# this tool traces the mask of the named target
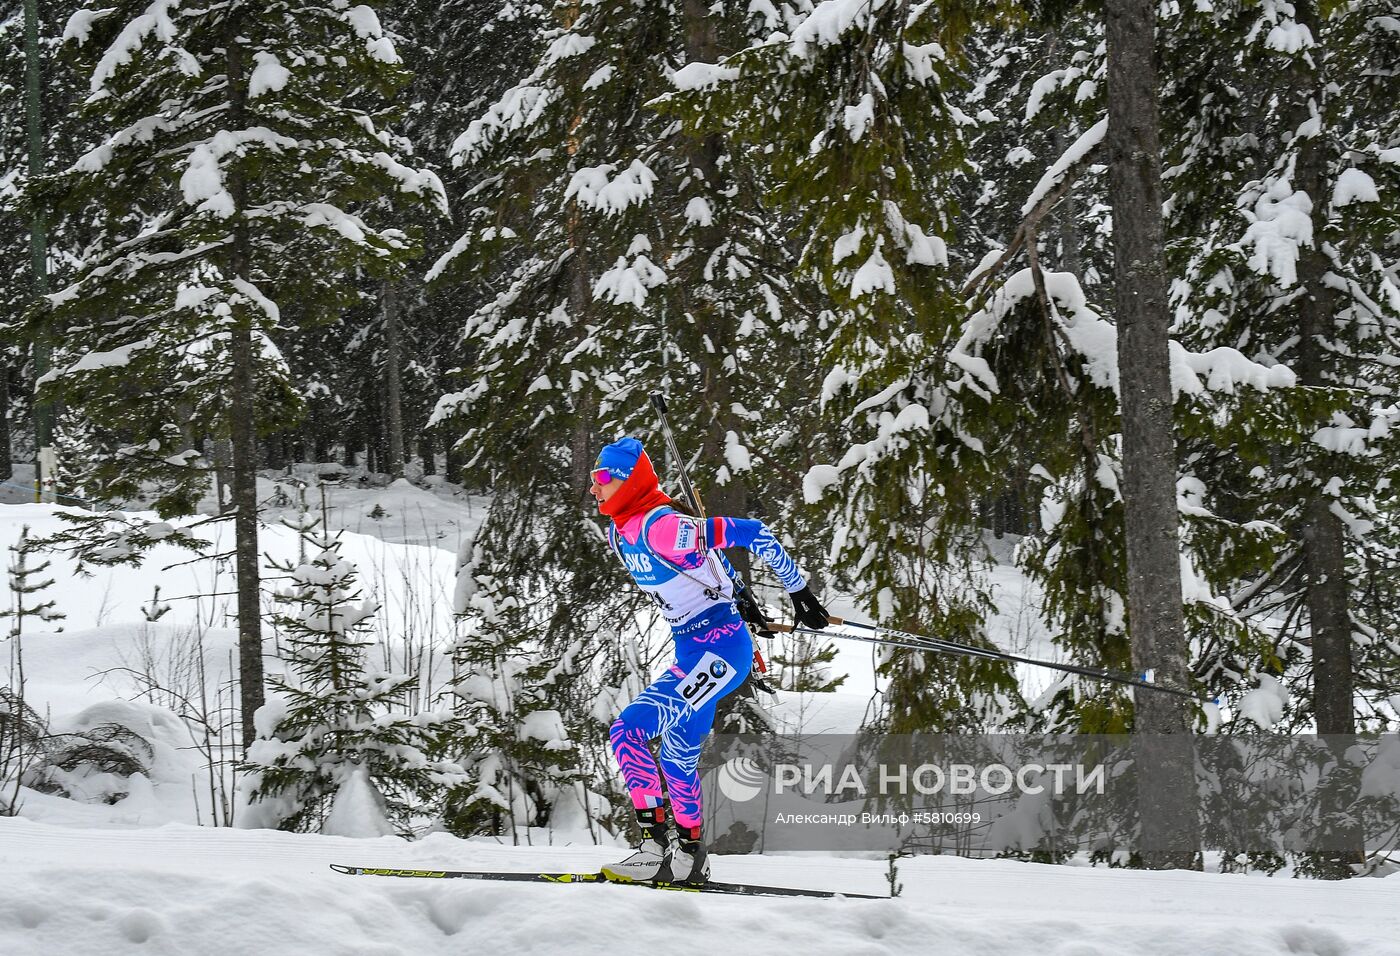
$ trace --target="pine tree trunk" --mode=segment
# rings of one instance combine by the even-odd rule
[[[1306,503],[1302,539],[1303,566],[1306,579],[1306,599],[1312,640],[1314,706],[1318,734],[1347,735],[1355,733],[1351,622],[1345,550],[1345,528],[1340,518],[1331,509],[1331,497],[1316,489]],[[1326,353],[1322,344],[1330,331],[1334,294],[1323,285],[1322,276],[1328,270],[1325,256],[1316,249],[1305,249],[1299,261],[1299,277],[1307,292],[1299,299],[1301,334],[1297,369],[1302,386],[1328,385],[1323,368]],[[1318,184],[1308,185],[1304,157],[1309,150],[1305,149],[1299,159],[1299,186],[1315,196]],[[1318,485],[1326,477],[1317,475]]]
[[[328,461],[330,452],[327,433],[319,413],[313,409],[307,417],[300,430],[300,439],[301,453],[306,461],[319,463]]]
[[[463,470],[464,465],[462,456],[455,440],[448,440],[446,444],[445,459],[445,481],[456,483],[463,483],[464,479]]]
[[[1108,57],[1108,148],[1115,262],[1118,349],[1122,411],[1123,496],[1127,545],[1129,626],[1134,668],[1155,671],[1159,682],[1188,687],[1177,528],[1176,473],[1168,344],[1169,321],[1162,205],[1157,72],[1154,46],[1155,4],[1150,0],[1109,0],[1105,7]],[[1199,823],[1195,798],[1194,767],[1186,708],[1176,696],[1140,691],[1134,698],[1143,863],[1151,869],[1199,868]]]
[[[343,431],[343,451],[342,460],[345,468],[354,468],[357,463],[357,453],[360,447],[360,430],[357,424],[352,423]]]
[[[1315,714],[1318,733],[1326,735],[1347,735],[1355,733],[1353,701],[1354,691],[1351,645],[1351,622],[1348,606],[1344,529],[1341,521],[1331,510],[1328,495],[1314,494],[1308,504],[1306,524],[1303,533],[1303,561],[1307,579],[1306,600],[1311,624]]]
[[[732,319],[720,313],[711,303],[699,301],[686,304],[699,321],[699,331],[714,344],[714,357],[708,366],[702,365],[699,414],[708,419],[709,425],[703,448],[703,458],[707,461],[724,461],[727,432],[736,430],[730,381],[721,364],[724,355],[731,354],[735,332]],[[690,62],[715,62],[721,57],[710,6],[706,0],[685,0],[686,50]],[[689,138],[686,145],[687,161],[712,193],[718,191],[723,142],[717,134]],[[747,511],[747,492],[742,478],[732,474],[727,482],[712,489],[706,505],[710,513],[718,515],[744,515]],[[721,225],[695,226],[698,260],[703,262],[726,240]],[[737,570],[746,575],[748,570],[747,552],[736,550],[733,556]]]
[[[585,386],[585,390],[576,396],[575,420],[570,440],[570,495],[576,501],[582,503],[588,491],[592,464],[595,459],[593,426],[596,404],[591,388]],[[591,303],[591,290],[587,270],[585,250],[581,244],[575,246],[566,266],[570,269],[570,312],[582,330],[582,320]]]
[[[13,478],[11,435],[9,419],[10,401],[10,368],[8,363],[0,363],[0,480],[7,481]]]
[[[1317,727],[1320,734],[1349,734],[1355,732],[1351,662],[1351,627],[1345,557],[1345,531],[1340,519],[1329,509],[1330,497],[1316,492],[1307,504],[1303,541],[1304,568],[1307,575],[1307,601],[1312,630]],[[1299,250],[1298,279],[1305,293],[1298,301],[1301,337],[1296,369],[1301,386],[1333,385],[1327,374],[1328,353],[1325,345],[1332,335],[1337,295],[1324,281],[1331,267],[1320,241],[1327,219],[1328,176],[1325,134],[1321,131],[1300,143],[1296,168],[1296,187],[1311,196],[1314,243]],[[1325,78],[1299,61],[1296,78],[1295,127],[1308,117],[1313,103],[1320,114]],[[1298,20],[1318,38],[1321,29],[1314,0],[1299,0],[1294,9]],[[1327,475],[1314,476],[1317,484],[1326,484]]]
[[[387,470],[393,478],[404,478],[405,452],[402,417],[400,317],[399,313],[398,290],[392,282],[385,282],[383,288],[383,315],[385,350],[385,391],[387,442]]]
[[[252,335],[249,321],[239,321],[232,332],[230,345],[232,368],[229,399],[233,502],[235,506],[235,550],[242,743],[245,753],[256,737],[254,714],[264,703],[263,649],[261,631],[260,583],[258,537],[256,397]],[[247,226],[242,211],[247,208],[247,189],[242,173],[236,163],[229,167],[228,182],[235,209],[230,267],[232,275],[247,281],[253,280]],[[227,57],[230,104],[229,121],[234,130],[245,126],[246,67],[244,46],[238,37],[239,17],[231,14],[227,21]]]
[[[24,4],[27,167],[30,181],[35,183],[44,173],[42,50],[40,44],[40,8],[37,0],[27,0]],[[48,292],[49,213],[47,203],[37,201],[31,208],[29,242],[33,297],[37,300]],[[44,473],[44,468],[52,468],[52,459],[45,456],[53,450],[55,409],[48,399],[40,400],[36,394],[32,407],[36,462],[36,490],[47,484],[56,491],[56,475]],[[50,329],[45,321],[32,343],[32,370],[36,384],[50,369],[52,346]]]
[[[279,433],[265,437],[262,442],[263,451],[262,458],[268,468],[279,470],[285,468],[287,461],[285,435]]]
[[[432,476],[437,474],[435,455],[436,455],[436,445],[432,429],[424,429],[419,436],[417,442],[419,455],[422,461],[423,475]]]
[[[387,452],[387,443],[383,426],[383,403],[376,378],[368,377],[364,381],[362,389],[362,402],[363,412],[361,419],[365,438],[366,468],[370,473],[379,474],[385,471]]]
[[[572,499],[583,501],[591,482],[591,469],[594,459],[592,422],[597,404],[590,390],[576,397],[575,421],[570,440],[569,488]],[[569,313],[582,336],[582,321],[592,303],[592,291],[588,274],[587,242],[579,227],[579,215],[576,201],[567,207],[567,235],[571,253],[566,264],[569,274]],[[565,29],[570,29],[577,19],[580,7],[579,0],[570,0],[566,7],[562,5],[562,21]],[[571,159],[576,156],[579,144],[574,132],[580,117],[575,115],[565,147]]]
[[[221,513],[231,501],[232,475],[231,469],[232,459],[232,451],[230,439],[223,437],[216,437],[211,440],[215,479],[215,491],[218,504],[218,509]]]
[[[705,461],[724,461],[727,433],[735,428],[730,380],[722,367],[722,357],[731,354],[735,332],[732,319],[705,302],[695,302],[688,305],[699,321],[699,329],[715,346],[709,366],[702,366],[699,413],[710,422],[702,453]],[[713,18],[706,0],[684,0],[687,58],[692,62],[717,62],[721,56]],[[686,145],[688,163],[707,185],[707,192],[716,192],[719,184],[719,161],[724,147],[720,136],[690,137]],[[709,515],[746,515],[748,510],[747,489],[743,478],[731,472],[728,481],[711,489],[705,504]],[[755,706],[756,691],[752,681],[761,676],[756,668],[737,690],[718,702],[715,725],[721,729],[730,725],[730,714]],[[720,225],[696,226],[696,256],[702,262],[726,240]],[[729,556],[738,574],[748,581],[751,569],[748,550],[735,549]]]
[[[258,508],[256,487],[257,447],[253,407],[255,392],[254,386],[251,332],[244,327],[233,333],[232,344],[233,373],[230,398],[231,408],[247,411],[231,416],[232,448],[232,498],[235,508],[235,551],[239,660],[243,745],[245,752],[256,736],[253,718],[256,711],[264,703],[258,535]]]
[[[1317,732],[1322,736],[1355,734],[1352,628],[1346,556],[1346,530],[1341,520],[1331,509],[1332,498],[1320,490],[1331,476],[1314,473],[1304,510],[1301,543],[1313,661],[1313,700]],[[1331,193],[1325,128],[1299,142],[1295,169],[1296,187],[1312,198],[1313,245],[1301,248],[1297,269],[1302,295],[1298,300],[1300,335],[1296,368],[1300,385],[1322,387],[1336,384],[1328,375],[1329,353],[1326,344],[1333,336],[1338,294],[1325,283],[1331,266],[1321,242],[1327,220],[1327,198]],[[1289,123],[1295,130],[1313,115],[1325,116],[1325,52],[1317,49],[1309,59],[1295,58],[1293,102]],[[1365,855],[1360,832],[1341,833],[1340,844],[1354,844],[1354,850],[1322,854],[1335,865],[1324,868],[1324,875],[1349,876],[1348,864],[1363,864]],[[1315,0],[1300,0],[1293,6],[1298,22],[1307,27],[1314,39],[1321,37],[1321,25]],[[1346,794],[1338,794],[1333,812],[1341,812],[1350,801]],[[1346,740],[1330,741],[1340,760],[1347,748]]]
[[[585,391],[576,395],[575,419],[570,441],[569,491],[572,499],[580,503],[584,501],[590,484],[592,464],[595,459],[593,421],[596,410],[596,400],[591,389],[585,386]],[[577,227],[576,211],[571,206],[570,213],[569,240],[572,252],[565,266],[569,271],[569,312],[582,336],[583,320],[592,304],[592,292],[588,271],[587,247]]]

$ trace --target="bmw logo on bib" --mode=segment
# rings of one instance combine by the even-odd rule
[[[712,652],[706,652],[688,673],[682,675],[676,689],[680,696],[692,710],[698,710],[718,696],[722,696],[727,687],[740,672],[727,661]]]

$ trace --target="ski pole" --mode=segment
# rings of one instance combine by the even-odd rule
[[[872,632],[872,636],[862,636],[775,623],[770,625],[771,630],[787,633],[800,633],[832,637],[878,645],[1021,663],[1042,667],[1133,687],[1158,691],[1202,703],[1219,704],[1217,700],[1172,687],[1158,684],[1121,672],[1066,663],[1052,662],[897,630],[835,618],[829,618],[833,625],[859,628]],[[906,640],[896,640],[875,636],[882,633],[896,635]]]
[[[667,417],[667,407],[664,397],[659,393],[650,393],[650,400],[657,412],[668,448],[677,467],[682,491],[691,507],[695,510],[700,521],[699,538],[704,551],[706,514],[703,503],[690,480],[684,458],[681,456]]]

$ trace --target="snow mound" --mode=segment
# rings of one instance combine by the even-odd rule
[[[368,768],[362,765],[354,768],[342,782],[321,831],[323,835],[359,838],[372,838],[394,835],[394,829],[387,819],[383,798],[369,777]]]
[[[1395,956],[1400,929],[1392,879],[1334,883],[1188,873],[1098,869],[933,857],[898,861],[899,899],[873,901],[696,896],[617,886],[486,883],[460,880],[404,880],[335,874],[327,864],[503,870],[589,871],[616,857],[618,848],[505,846],[435,835],[413,844],[391,838],[363,840],[286,833],[172,826],[142,831],[80,831],[0,818],[0,843],[10,878],[0,884],[0,952],[25,956],[44,953],[185,954],[295,953],[299,956],[432,953],[571,954],[660,953],[673,946],[678,927],[696,952],[742,949],[756,956],[804,955],[942,953],[964,956],[1229,953],[1233,956]],[[789,857],[717,857],[717,878],[881,894],[885,889],[886,861],[800,855]]]
[[[1239,712],[1241,716],[1252,721],[1261,728],[1266,730],[1273,726],[1282,718],[1289,696],[1287,690],[1278,679],[1269,675],[1259,675],[1259,686],[1244,695],[1239,704]]]

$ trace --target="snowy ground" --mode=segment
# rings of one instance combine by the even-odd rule
[[[83,683],[103,667],[119,662],[123,652],[132,650],[131,635],[146,622],[142,609],[150,605],[159,586],[159,600],[172,608],[159,622],[166,629],[201,628],[212,648],[232,647],[234,571],[230,560],[193,560],[191,553],[171,546],[155,547],[140,567],[90,568],[91,576],[79,577],[71,561],[52,555],[49,574],[57,583],[48,593],[66,616],[61,635],[36,634],[25,641],[26,656],[40,669],[52,658],[62,669],[52,676],[57,683],[73,684],[80,698],[92,699]],[[448,640],[455,632],[450,603],[455,577],[455,539],[451,548],[398,544],[373,535],[346,532],[343,537],[342,554],[358,566],[364,591],[380,603],[379,628],[394,638],[386,648],[414,636]],[[0,505],[0,544],[10,546],[26,525],[35,537],[54,533],[64,526],[56,508],[48,504]],[[277,562],[298,558],[298,534],[283,525],[265,525],[260,534],[260,549]],[[213,542],[212,552],[231,552],[233,532],[231,522],[201,528],[197,533]],[[50,701],[59,710],[75,702],[61,698],[68,693],[54,684]],[[47,675],[35,670],[30,678],[43,685]],[[266,573],[271,587],[276,587],[275,571]],[[269,596],[264,599],[269,617],[273,607]]]
[[[112,721],[130,727],[158,745],[150,779],[134,778],[128,797],[113,805],[29,796],[22,812],[35,820],[87,826],[210,822],[220,798],[212,793],[208,761],[198,750],[201,742],[171,710],[217,712],[231,703],[235,640],[233,567],[229,560],[196,560],[190,552],[164,546],[155,548],[140,567],[90,568],[91,576],[79,577],[71,560],[46,554],[54,584],[46,593],[66,616],[59,631],[26,620],[23,647],[27,703],[48,719],[52,733],[69,733]],[[353,481],[327,487],[329,525],[343,534],[342,553],[358,566],[362,591],[381,606],[375,621],[379,642],[370,651],[371,665],[419,675],[424,708],[450,678],[448,652],[460,629],[451,611],[458,544],[476,531],[484,517],[485,502],[438,482],[424,489],[404,482],[378,487]],[[33,498],[23,486],[32,470],[18,467],[17,487],[0,486],[0,548],[12,545],[26,526],[36,538],[64,528],[58,506],[22,502]],[[277,563],[297,560],[299,536],[278,520],[296,515],[298,489],[292,481],[260,479],[266,522],[260,533],[260,550]],[[215,554],[231,551],[233,530],[228,522],[199,530]],[[94,801],[118,787],[115,781],[75,781]],[[234,715],[227,709],[218,714],[225,729],[223,756],[233,755]],[[0,650],[0,687],[10,683],[13,660],[8,646]],[[281,639],[270,622],[274,608],[270,593],[264,594],[264,617],[270,644]],[[145,619],[157,589],[168,610],[155,624]],[[281,664],[274,655],[266,660],[269,673],[278,673]],[[151,681],[161,686],[157,693],[142,695],[141,688]],[[270,589],[277,587],[276,571],[265,570]],[[319,495],[312,488],[308,503],[320,509]],[[196,705],[177,705],[179,695]]]
[[[139,729],[156,747],[150,774],[120,781],[73,780],[91,803],[28,792],[20,818],[0,818],[0,956],[64,954],[199,954],[653,953],[737,945],[747,953],[913,953],[1078,956],[1118,953],[1169,954],[1400,955],[1400,876],[1338,884],[1261,877],[1153,873],[940,858],[901,861],[902,897],[872,902],[677,896],[619,887],[434,883],[344,877],[327,870],[328,862],[456,868],[591,870],[619,856],[618,848],[594,846],[586,834],[547,837],[552,846],[510,847],[434,834],[412,845],[396,839],[360,840],[193,826],[210,818],[209,774],[188,727],[166,709],[136,698],[135,672],[151,668],[173,685],[188,680],[191,660],[203,660],[212,686],[226,679],[232,650],[232,568],[164,548],[139,568],[102,569],[81,579],[63,559],[54,559],[55,595],[67,616],[63,632],[25,634],[28,697],[61,733],[114,720]],[[449,612],[457,546],[480,525],[486,503],[443,484],[376,487],[352,481],[329,489],[332,527],[345,530],[344,553],[359,564],[366,586],[381,603],[379,652],[390,667],[440,667],[456,628]],[[870,893],[887,891],[883,861],[829,856],[719,857],[715,878]],[[773,706],[782,724],[805,733],[849,732],[861,723],[874,685],[869,648],[845,644],[836,671],[852,675],[843,693],[781,697]],[[1034,595],[1011,568],[992,570],[998,596],[997,638],[1007,647],[1049,657],[1055,652],[1033,617]],[[23,525],[42,535],[60,526],[54,506],[29,504],[24,487],[0,489],[0,544],[13,543]],[[262,547],[278,560],[296,555],[296,536],[274,520],[296,512],[294,483],[264,478],[259,495],[271,508]],[[153,625],[141,615],[157,584],[173,610]],[[101,802],[105,787],[119,782],[127,795],[113,804]],[[442,684],[441,670],[424,682]]]
[[[412,845],[389,837],[372,841],[171,825],[140,830],[90,830],[4,818],[0,823],[0,952],[8,956],[204,954],[593,954],[738,951],[755,954],[894,954],[1084,956],[1167,956],[1309,954],[1316,956],[1393,956],[1400,953],[1400,913],[1393,879],[1322,883],[1250,877],[1057,867],[942,857],[903,861],[897,873],[904,890],[898,899],[878,901],[700,897],[621,887],[450,883],[341,876],[327,869],[328,863],[526,870],[594,870],[619,852],[594,846],[504,847],[435,835]],[[884,865],[878,861],[805,857],[718,858],[717,877],[878,894],[886,890]]]

